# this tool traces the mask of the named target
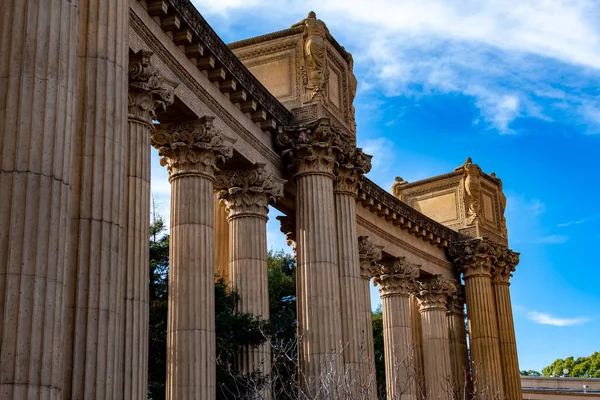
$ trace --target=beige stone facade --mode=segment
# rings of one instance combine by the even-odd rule
[[[4,11],[0,54],[0,98],[0,149],[3,161],[0,184],[0,399],[141,399],[146,397],[148,353],[148,245],[151,145],[158,150],[163,165],[168,169],[171,192],[167,396],[168,400],[216,398],[214,295],[214,277],[224,278],[240,295],[238,309],[269,319],[266,231],[269,204],[283,213],[282,228],[296,253],[300,385],[312,399],[376,399],[369,280],[379,285],[383,308],[387,395],[389,399],[452,399],[474,392],[480,400],[496,394],[510,400],[522,399],[509,287],[519,256],[508,247],[501,180],[469,161],[448,174],[409,184],[399,179],[389,193],[366,178],[372,158],[357,147],[353,100],[357,90],[352,57],[334,38],[324,22],[313,13],[285,30],[225,45],[188,0],[50,0],[45,2],[8,0]],[[243,348],[238,361],[241,370],[269,373],[271,360],[269,343],[257,348]],[[268,386],[259,396],[271,398]],[[28,45],[37,51],[18,51]]]

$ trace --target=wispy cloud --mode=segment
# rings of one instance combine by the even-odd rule
[[[356,0],[331,0],[324,2],[318,0],[275,2],[263,0],[193,0],[201,11],[219,16],[225,25],[237,16],[244,24],[253,23],[272,30],[283,28],[281,21],[296,22],[312,9],[327,23],[333,35],[354,54],[356,68],[361,71],[360,94],[366,89],[383,92],[389,96],[418,97],[430,93],[458,93],[472,98],[481,115],[473,121],[502,133],[515,133],[512,123],[522,117],[544,119],[566,119],[580,123],[580,129],[586,133],[600,133],[600,99],[593,91],[600,76],[600,29],[596,23],[600,15],[596,0],[581,0],[577,1],[493,0],[450,2],[446,0],[374,0],[367,2]],[[256,16],[256,22],[246,20],[249,12]]]
[[[569,237],[564,235],[553,234],[553,235],[546,236],[538,239],[534,241],[535,243],[550,244],[560,244],[564,243],[568,241]]]
[[[546,313],[532,311],[527,313],[527,317],[532,321],[539,324],[557,326],[561,327],[566,326],[570,326],[583,324],[590,321],[592,319],[587,317],[565,318],[559,318]]]
[[[600,214],[598,215],[594,215],[579,219],[557,224],[557,227],[566,227],[583,224],[586,223],[600,219]]]

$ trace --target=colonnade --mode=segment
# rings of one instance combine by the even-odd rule
[[[0,25],[0,71],[0,150],[2,157],[0,184],[0,393],[1,399],[140,399],[146,397],[148,332],[148,237],[150,198],[150,144],[158,150],[172,186],[169,297],[167,399],[211,399],[215,397],[214,272],[226,278],[240,295],[239,310],[269,318],[266,255],[266,226],[268,205],[283,196],[283,182],[267,172],[265,165],[218,166],[232,157],[234,140],[217,129],[212,116],[154,126],[156,115],[174,102],[173,89],[151,65],[149,51],[127,56],[128,4],[119,0],[48,0],[43,8],[33,0],[7,0]],[[428,274],[402,257],[384,258],[381,249],[357,234],[356,201],[360,176],[370,170],[370,158],[333,127],[327,117],[285,129],[274,135],[296,198],[294,218],[284,218],[285,230],[296,249],[299,358],[302,385],[312,397],[340,398],[349,386],[354,398],[376,399],[369,289],[371,277],[379,286],[383,304],[387,391],[389,399],[449,399],[467,388],[472,371],[474,388],[514,400],[520,400],[518,365],[508,285],[519,255],[484,238],[453,242],[449,253],[465,281],[464,291],[456,282]],[[242,370],[270,371],[269,344],[243,350],[239,362]],[[469,357],[464,322],[464,300],[469,322]],[[228,237],[226,249],[214,240]]]

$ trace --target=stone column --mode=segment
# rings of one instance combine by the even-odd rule
[[[457,292],[448,298],[448,309],[447,316],[449,331],[450,352],[453,374],[453,386],[456,399],[464,399],[465,389],[470,390],[470,365],[468,353],[467,338],[465,323],[466,318],[464,307],[464,288],[462,285],[457,288]]]
[[[398,258],[388,265],[381,265],[374,279],[375,284],[379,286],[382,301],[386,381],[387,399],[417,400],[417,396],[415,376],[416,377],[410,310],[410,293],[415,290],[415,281],[419,275],[419,267],[407,261],[403,258]]]
[[[369,398],[375,398],[376,394],[375,385],[368,380],[373,378],[369,373],[369,359],[370,355],[366,346],[366,328],[361,310],[363,298],[360,296],[362,283],[359,258],[356,224],[356,198],[358,194],[358,180],[362,174],[367,173],[371,167],[370,161],[372,157],[364,154],[360,148],[353,148],[343,153],[334,183],[334,194],[340,287],[344,368],[346,379],[346,385],[354,398],[361,398],[367,394]]]
[[[299,346],[299,356],[301,383],[308,395],[313,397],[322,396],[328,393],[335,398],[335,394],[344,378],[343,373],[342,337],[339,275],[333,188],[334,169],[339,148],[334,145],[334,141],[339,139],[339,135],[330,125],[328,118],[321,118],[316,121],[281,133],[277,137],[277,145],[283,149],[282,154],[295,173],[296,195],[297,267],[297,294]]]
[[[78,42],[77,63],[77,83],[75,109],[76,124],[72,142],[71,161],[72,184],[69,199],[69,233],[65,263],[66,311],[64,352],[65,362],[64,375],[65,383],[63,399],[118,398],[122,395],[123,371],[123,329],[125,242],[124,226],[126,158],[125,148],[128,132],[127,120],[128,72],[128,29],[129,3],[122,0],[79,0],[79,30],[71,39]]]
[[[462,274],[465,285],[465,294],[467,306],[467,314],[470,326],[470,350],[473,378],[473,389],[478,399],[484,398],[503,398],[504,390],[498,328],[498,322],[493,289],[491,283],[491,270],[498,255],[500,246],[484,238],[455,242],[448,252],[454,259],[454,263]]]
[[[439,275],[419,280],[418,301],[421,315],[423,334],[423,349],[426,393],[426,398],[432,400],[453,400],[453,378],[450,357],[450,346],[448,334],[448,324],[446,315],[447,309],[447,300],[449,295],[453,294],[456,290],[455,284]]]
[[[362,376],[367,378],[368,387],[367,398],[376,398],[377,391],[376,378],[373,332],[372,315],[370,291],[370,280],[377,273],[378,263],[382,257],[382,248],[373,244],[366,236],[358,236],[358,244],[361,278],[358,296],[358,310],[360,314],[361,331],[364,332],[364,361],[361,367],[365,369]]]
[[[419,310],[419,306],[416,294],[412,293],[410,296],[410,303],[409,303],[411,322],[411,327],[413,342],[413,346],[414,358],[413,356],[417,399],[423,399],[426,393],[424,370],[423,347],[423,341],[422,318]]]
[[[214,280],[214,230],[214,189],[213,185],[217,162],[233,156],[232,140],[227,138],[213,126],[214,117],[204,117],[196,121],[161,125],[151,138],[151,144],[158,149],[162,165],[168,165],[171,186],[170,255],[167,345],[167,372],[166,397],[171,400],[186,399],[214,399],[216,394],[216,378]]]
[[[76,70],[76,41],[71,39],[77,35],[77,3],[70,0],[7,0],[2,2],[0,19],[0,211],[0,398],[10,400],[38,398],[56,399],[61,397],[62,382],[63,286],[63,268],[67,230],[67,202],[70,181],[69,160],[73,129],[73,111]]]
[[[510,279],[519,261],[519,254],[507,249],[496,261],[493,271],[492,286],[494,291],[499,330],[500,352],[504,377],[505,393],[507,400],[521,400],[522,396],[518,358],[510,293]]]
[[[128,113],[129,137],[126,141],[128,158],[127,162],[125,224],[126,250],[124,308],[123,318],[124,332],[124,349],[123,358],[124,370],[122,399],[142,399],[147,395],[148,373],[149,286],[149,251],[148,246],[150,218],[150,161],[151,153],[150,138],[154,128],[152,121],[156,119],[156,112],[165,110],[174,100],[173,90],[165,86],[159,71],[150,65],[151,52],[141,51],[129,58],[129,80]]]
[[[215,187],[220,190],[217,197],[223,202],[228,213],[230,254],[229,273],[231,287],[239,296],[236,311],[252,314],[265,320],[269,320],[269,302],[266,223],[268,219],[268,204],[283,196],[283,182],[266,172],[264,164],[256,164],[252,167],[230,171],[219,173]],[[267,342],[257,347],[248,347],[241,349],[238,368],[245,373],[261,372],[265,376],[271,374],[271,358],[270,343]],[[263,398],[270,397],[266,389],[263,394]]]
[[[229,224],[227,220],[228,213],[224,205],[221,205],[216,192],[214,193],[214,209],[215,213],[214,218],[214,223],[215,241],[214,245],[215,257],[215,279],[218,279],[222,278],[228,285],[230,281],[229,276]]]

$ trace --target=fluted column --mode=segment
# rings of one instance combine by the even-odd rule
[[[416,293],[412,293],[410,296],[410,300],[409,304],[411,321],[411,329],[413,341],[414,361],[414,367],[416,391],[418,399],[422,399],[426,394],[423,349],[423,339],[422,320]]]
[[[291,129],[277,136],[277,143],[283,150],[284,159],[294,168],[296,185],[297,281],[298,332],[300,337],[299,352],[300,373],[302,385],[309,396],[324,396],[334,398],[343,378],[342,337],[338,259],[333,188],[334,168],[338,149],[333,143],[339,136],[330,125],[328,118],[321,118],[315,122]]]
[[[415,290],[415,281],[419,275],[419,267],[407,261],[403,258],[399,258],[387,265],[381,265],[375,276],[374,281],[379,287],[382,302],[386,385],[387,399],[417,400],[416,370],[414,359],[413,338],[412,334],[410,308],[410,293]]]
[[[166,396],[169,400],[188,399],[214,399],[216,394],[216,366],[214,283],[214,206],[214,176],[217,162],[232,156],[232,140],[227,138],[213,126],[213,117],[204,117],[196,121],[163,125],[151,136],[151,144],[158,149],[162,165],[168,165],[171,187],[170,254],[167,347],[167,373]]]
[[[455,284],[439,275],[419,280],[418,299],[422,321],[423,337],[423,350],[426,392],[428,400],[453,400],[453,379],[450,356],[450,346],[448,334],[448,324],[446,315],[447,309],[447,300],[449,295],[453,294],[456,290]]]
[[[75,108],[76,124],[72,142],[71,161],[72,184],[69,199],[69,233],[65,267],[66,305],[65,338],[64,399],[117,398],[121,397],[123,378],[123,308],[125,248],[124,226],[126,159],[125,149],[128,131],[127,121],[128,69],[128,2],[121,0],[79,0],[79,30],[71,39],[78,42],[77,63],[77,86]]]
[[[453,387],[456,399],[463,399],[465,390],[470,391],[470,364],[469,360],[465,322],[466,317],[464,307],[464,286],[459,286],[456,293],[449,297],[447,317],[449,329],[450,352],[453,374]]]
[[[152,121],[156,119],[156,111],[164,111],[167,106],[174,102],[173,90],[165,86],[159,71],[150,65],[151,52],[141,51],[129,58],[129,74],[128,119],[129,133],[126,142],[127,163],[125,225],[126,248],[124,308],[123,318],[124,332],[124,351],[122,355],[124,364],[123,393],[119,398],[128,399],[141,399],[146,397],[148,380],[149,277],[149,250],[148,245],[150,218],[150,137],[155,128]]]
[[[0,16],[0,292],[0,398],[8,400],[41,398],[56,399],[61,397],[62,382],[63,284],[63,272],[66,236],[68,194],[70,181],[69,160],[73,129],[73,111],[76,68],[76,41],[71,40],[77,33],[77,2],[69,0],[6,0],[2,2]]]
[[[378,263],[382,257],[382,248],[373,244],[366,236],[359,236],[358,240],[361,280],[359,285],[358,302],[358,310],[360,314],[361,331],[364,332],[364,361],[361,366],[364,370],[362,376],[367,378],[368,398],[376,398],[377,386],[376,382],[375,359],[373,333],[372,315],[370,289],[370,281],[377,271]]]
[[[215,279],[223,279],[228,285],[230,281],[229,274],[229,223],[227,220],[228,213],[224,205],[221,205],[216,192],[214,193],[214,223],[215,241],[214,245],[215,257]]]
[[[500,349],[504,378],[505,393],[507,400],[522,400],[522,394],[518,358],[514,325],[510,293],[510,279],[519,261],[519,254],[507,249],[497,260],[494,266],[493,272],[492,285],[494,291],[499,330]]]
[[[491,271],[501,246],[484,239],[471,239],[454,243],[449,251],[458,269],[462,272],[465,285],[465,294],[467,306],[467,314],[470,326],[470,350],[473,378],[473,389],[478,399],[495,397],[503,399],[504,389],[497,317],[494,295],[491,283]]]
[[[342,154],[339,168],[336,169],[336,177],[334,181],[334,194],[340,287],[341,314],[342,320],[343,356],[347,390],[356,398],[375,398],[376,394],[374,382],[370,382],[375,378],[369,374],[370,355],[366,346],[366,339],[367,331],[361,311],[363,299],[360,295],[362,288],[356,225],[356,199],[358,192],[358,180],[361,175],[368,172],[371,167],[370,156],[364,154],[360,148],[352,148]]]
[[[229,276],[232,289],[240,296],[236,308],[239,312],[248,313],[266,320],[269,320],[269,303],[266,224],[268,217],[268,205],[283,195],[283,183],[265,171],[264,164],[256,164],[252,167],[219,173],[215,187],[220,190],[217,197],[223,202],[228,213],[230,254],[229,269]],[[259,370],[264,376],[271,374],[271,360],[270,343],[267,342],[259,346],[241,348],[238,367],[241,371],[249,374]],[[269,391],[266,387],[262,394],[262,398],[270,398]]]

